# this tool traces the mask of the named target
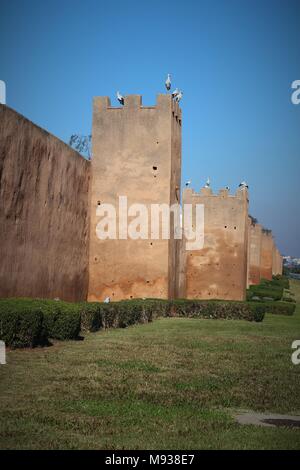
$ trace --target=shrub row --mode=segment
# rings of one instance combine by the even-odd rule
[[[49,338],[64,340],[65,339],[74,339],[78,338],[81,326],[81,318],[79,304],[74,304],[60,301],[37,299],[6,299],[0,301],[0,339],[4,340],[7,345],[13,347],[32,347],[47,344]]]
[[[0,304],[0,339],[4,341],[6,345],[13,347],[33,347],[39,345],[47,344],[48,335],[45,327],[43,315],[39,308],[34,308],[31,306],[19,303],[14,305],[10,302],[2,302]]]
[[[258,285],[251,285],[249,289],[247,291],[247,300],[252,300],[254,296],[255,297],[259,299],[263,299],[265,298],[275,300],[281,300],[283,296],[284,289],[282,286],[274,284],[273,283],[272,281],[262,281],[262,283]]]
[[[168,311],[169,301],[157,299],[147,299],[145,300],[139,299],[107,303],[81,303],[81,326],[82,330],[95,331],[101,328],[124,328],[133,324],[150,322],[159,316],[166,316]]]
[[[258,322],[262,321],[266,312],[292,315],[295,309],[295,304],[288,302],[248,302],[209,300],[197,300],[181,299],[169,301],[158,299],[146,299],[126,300],[118,302],[104,303],[70,303],[50,300],[28,299],[9,299],[0,301],[0,337],[8,346],[17,347],[32,347],[45,344],[49,338],[62,339],[76,339],[81,331],[96,331],[102,328],[124,328],[134,324],[150,322],[154,319],[162,316],[169,317],[173,316],[193,318],[238,319]]]
[[[283,291],[289,289],[289,281],[287,277],[278,275],[277,276],[273,276],[272,280],[262,279],[259,285],[252,285],[247,291],[247,300],[252,301],[262,300],[269,301],[271,300],[278,301],[283,299],[283,295],[285,301],[292,301],[287,299],[287,294]]]
[[[296,304],[294,303],[283,301],[276,301],[272,302],[267,302],[260,305],[264,305],[265,313],[269,313],[283,315],[293,315],[293,312],[294,314],[296,308]]]
[[[272,281],[274,286],[275,284],[279,285],[285,289],[289,289],[290,287],[289,280],[287,276],[281,275],[274,275]]]
[[[233,301],[213,301],[181,299],[171,301],[156,299],[139,299],[108,303],[106,304],[100,303],[86,304],[84,308],[84,315],[82,315],[82,328],[91,331],[101,328],[123,328],[138,323],[144,323],[149,322],[158,317],[169,317],[173,316],[195,318],[234,319],[241,319],[251,321],[262,321],[264,316],[265,307],[261,304]]]
[[[232,319],[238,319],[252,321],[262,321],[264,317],[264,309],[261,304],[249,303],[240,301],[198,300],[191,300],[183,299],[181,300],[174,300],[170,302],[170,310],[169,315],[196,318]]]

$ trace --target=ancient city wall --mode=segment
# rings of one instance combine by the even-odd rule
[[[262,243],[262,227],[260,224],[256,223],[250,218],[249,229],[248,241],[249,245],[248,260],[248,285],[259,284],[260,282],[261,251]]]
[[[261,256],[260,273],[261,279],[266,279],[271,280],[273,271],[273,249],[274,243],[271,231],[263,229],[262,232]]]
[[[283,259],[282,255],[278,252],[278,273],[276,274],[282,275],[283,273]]]
[[[125,96],[125,107],[111,107],[109,97],[99,97],[94,99],[93,122],[93,148],[91,194],[90,206],[91,210],[89,280],[89,300],[102,300],[108,296],[113,300],[128,298],[155,297],[160,298],[174,297],[178,280],[176,269],[178,253],[178,240],[152,239],[150,232],[150,218],[147,232],[148,238],[134,240],[129,238],[120,239],[119,222],[119,196],[127,196],[128,209],[132,204],[144,204],[150,216],[150,204],[172,204],[180,201],[181,143],[181,111],[177,103],[173,101],[170,95],[158,95],[156,106],[143,106],[139,95]],[[116,208],[117,222],[116,231],[117,239],[100,240],[95,231],[102,217],[98,215],[102,205],[110,203]],[[133,221],[134,217],[129,217],[129,224]]]
[[[282,275],[283,266],[282,265],[282,257],[278,249],[274,243],[273,250],[273,254],[272,271],[273,275]]]
[[[229,195],[228,190],[221,190],[218,195],[214,195],[210,188],[203,188],[198,194],[187,188],[183,194],[183,204],[204,204],[204,247],[196,251],[186,251],[186,298],[241,300],[245,299],[247,282],[248,223],[248,193],[246,188],[238,190],[234,196]]]
[[[88,248],[89,220],[88,213],[89,163],[70,147],[8,107],[0,104],[0,219],[1,223],[0,242],[0,297],[16,296],[58,298],[73,301],[86,299],[88,280]]]

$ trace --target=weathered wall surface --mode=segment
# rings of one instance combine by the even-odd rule
[[[273,240],[272,233],[268,231],[262,230],[262,234],[261,255],[261,260],[260,273],[261,279],[265,279],[272,280],[273,264],[273,244],[274,244]]]
[[[282,275],[283,265],[282,261],[282,257],[274,242],[273,248],[273,252],[272,271],[273,275]]]
[[[101,217],[95,213],[101,205],[109,203],[117,208],[117,235],[119,239],[119,196],[127,196],[128,207],[134,203],[145,204],[150,215],[150,204],[170,204],[179,200],[180,194],[181,148],[181,112],[177,104],[173,102],[170,95],[158,95],[156,107],[143,107],[140,96],[133,95],[125,97],[125,106],[121,108],[112,108],[107,97],[95,97],[93,119],[93,157],[92,162],[90,248],[89,277],[89,300],[102,300],[108,296],[113,300],[128,298],[155,297],[162,298],[174,297],[176,281],[176,240],[153,239],[150,235],[150,219],[148,231],[149,239],[133,239],[100,240],[96,234],[96,229]]]
[[[85,299],[87,295],[88,275],[88,226],[89,222],[88,211],[89,163],[65,144],[6,106],[0,105],[0,219],[1,223],[0,242],[0,297],[19,296],[53,298],[58,297],[62,299],[73,301]]]
[[[278,273],[276,274],[282,275],[283,273],[283,259],[282,255],[278,252]]]
[[[262,235],[262,226],[256,223],[250,222],[249,227],[248,241],[249,245],[248,264],[248,285],[259,284],[260,282],[260,273],[261,257]]]
[[[241,300],[245,298],[247,282],[248,223],[248,193],[246,189],[239,189],[235,196],[230,196],[227,190],[221,190],[219,195],[213,195],[209,188],[203,188],[200,193],[195,193],[190,189],[186,189],[183,194],[183,204],[204,204],[204,247],[200,250],[186,252],[186,298],[213,299]]]
[[[175,297],[178,298],[183,299],[181,298],[186,298],[186,260],[187,256],[186,245],[186,241],[184,237],[182,237],[182,239],[178,241],[178,255],[176,271],[178,277],[177,278],[176,289],[176,293]]]

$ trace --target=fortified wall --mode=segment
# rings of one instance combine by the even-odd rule
[[[0,104],[0,293],[0,297],[25,297],[58,298],[71,301],[86,300],[88,283],[88,237],[89,233],[88,198],[90,163],[61,141],[8,107]]]
[[[230,195],[227,189],[221,189],[218,195],[213,195],[211,188],[202,188],[199,194],[190,189],[186,189],[183,194],[183,204],[204,204],[204,247],[196,251],[186,251],[185,269],[186,277],[186,298],[240,300],[245,299],[247,282],[248,222],[248,192],[246,188],[238,189],[234,196]]]
[[[260,268],[260,275],[261,279],[272,280],[273,268],[273,256],[274,242],[271,230],[262,229],[261,255]]]
[[[171,213],[170,238],[162,238],[162,231],[154,234],[152,207],[158,208],[158,220],[161,227],[163,207],[167,207],[167,216],[171,205],[180,203],[181,155],[181,111],[170,95],[158,95],[156,106],[144,106],[139,95],[126,96],[123,107],[112,107],[108,97],[95,97],[93,109],[93,159],[89,162],[63,142],[4,105],[0,105],[0,220],[2,229],[0,235],[0,297],[25,297],[58,298],[71,301],[137,298],[183,298],[244,300],[247,284],[258,284],[261,278],[272,279],[272,274],[282,274],[282,258],[270,233],[248,218],[248,190],[241,187],[233,196],[225,189],[215,195],[208,186],[196,193],[191,189],[184,189],[183,203],[192,205],[194,211],[198,203],[204,206],[204,247],[190,252],[185,239],[174,239],[174,218]],[[104,215],[115,236],[103,239],[99,235],[99,226]],[[146,210],[148,226],[141,227],[141,204]],[[134,240],[128,233],[132,224],[140,232]],[[120,212],[120,197],[123,197],[123,212]],[[109,203],[116,215],[106,208]]]
[[[260,272],[261,264],[262,234],[262,226],[259,224],[253,221],[253,219],[249,217],[249,230],[248,241],[249,245],[248,258],[248,285],[254,285],[260,283],[261,276]]]
[[[273,250],[273,254],[272,271],[273,275],[282,275],[283,267],[283,259],[277,247],[274,244]]]
[[[108,296],[113,300],[147,297],[164,298],[174,297],[178,280],[176,266],[178,262],[178,241],[173,239],[156,239],[152,237],[150,225],[150,204],[171,204],[180,202],[181,157],[181,111],[170,95],[158,95],[156,106],[143,106],[141,97],[137,95],[125,96],[124,107],[111,107],[109,97],[98,97],[94,99],[92,140],[93,144],[92,173],[90,207],[91,215],[89,263],[89,290],[88,297],[90,301],[102,300]],[[127,211],[134,204],[145,204],[149,218],[149,226],[146,234],[148,238],[131,239],[119,229],[120,218],[118,209],[119,205],[119,196],[127,196]],[[117,220],[116,231],[116,239],[99,239],[97,233],[102,204],[112,204],[116,209]],[[129,215],[129,225],[136,214],[134,209]],[[173,221],[169,232],[173,235]]]

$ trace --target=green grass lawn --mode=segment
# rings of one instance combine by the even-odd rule
[[[267,315],[262,324],[242,321],[169,318],[161,319],[149,324],[88,334],[83,341],[56,342],[52,347],[9,351],[7,355],[8,364],[0,367],[0,448],[5,449],[245,449],[300,449],[300,429],[241,426],[234,421],[233,414],[240,410],[265,411],[300,414],[300,365],[296,366],[291,363],[291,341],[300,338],[300,281],[291,281],[298,303],[294,317]]]

